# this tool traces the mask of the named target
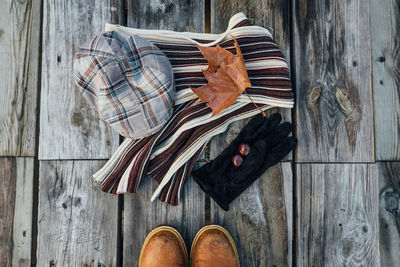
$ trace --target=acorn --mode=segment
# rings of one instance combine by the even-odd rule
[[[234,155],[232,158],[232,162],[235,167],[237,167],[241,166],[244,160],[242,156],[238,154]]]

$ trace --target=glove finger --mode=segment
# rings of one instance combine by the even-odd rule
[[[282,160],[288,153],[294,149],[297,143],[297,142],[296,138],[292,137],[288,137],[285,139],[267,153],[263,166],[259,169],[258,174],[258,175],[262,175],[268,168],[276,164]]]
[[[288,122],[284,122],[275,129],[276,130],[267,135],[265,139],[264,139],[267,144],[267,147],[270,148],[275,146],[281,142],[288,137],[293,130],[293,126],[292,124]]]
[[[275,127],[279,125],[279,124],[282,120],[282,118],[280,114],[279,113],[275,113],[271,115],[268,120],[268,124],[272,125],[270,126],[275,126]]]
[[[278,113],[274,113],[265,121],[261,127],[259,127],[253,136],[253,139],[256,140],[264,138],[268,135],[268,133],[273,131],[280,123],[282,119],[281,115]]]
[[[232,182],[236,185],[241,183],[245,180],[260,168],[263,164],[265,159],[266,153],[266,144],[263,140],[259,140],[253,145],[249,154],[246,158],[243,164],[238,168],[233,166],[229,169],[231,172]]]
[[[258,114],[248,123],[245,125],[241,131],[238,136],[232,143],[237,144],[238,144],[249,139],[254,133],[258,128],[266,122],[266,118],[261,115],[263,114]]]

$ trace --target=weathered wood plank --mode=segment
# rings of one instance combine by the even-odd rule
[[[276,42],[281,49],[290,67],[290,29],[289,6],[289,1],[284,1],[274,0],[270,1],[256,0],[247,1],[233,0],[223,0],[221,1],[211,0],[211,31],[214,33],[221,33],[225,31],[231,17],[238,12],[242,12],[256,25],[267,28],[273,35]],[[279,112],[283,114],[286,121],[291,121],[291,109],[279,109]]]
[[[268,171],[233,203],[230,212],[225,212],[221,209],[211,200],[211,222],[221,224],[228,228],[237,243],[241,259],[241,264],[247,266],[287,266],[291,261],[291,242],[287,235],[292,233],[292,224],[288,225],[286,215],[292,213],[291,183],[284,193],[283,180],[292,182],[290,163],[283,163],[272,168]],[[268,28],[290,63],[290,45],[289,2],[281,1],[255,1],[211,1],[211,31],[217,33],[225,31],[226,27],[231,16],[238,12],[244,12],[254,24]],[[215,158],[239,132],[248,120],[243,120],[232,124],[227,132],[212,139],[210,146],[210,157]],[[280,110],[284,115],[286,121],[291,121],[291,110]],[[284,197],[285,192],[290,200],[286,203]],[[286,212],[285,203],[289,205]],[[290,177],[282,177],[286,174]],[[291,158],[290,154],[287,159]]]
[[[13,224],[15,203],[16,181],[15,177],[16,175],[16,163],[15,158],[0,158],[0,166],[1,170],[0,177],[0,245],[0,266],[11,266],[12,261],[13,239]]]
[[[381,266],[394,267],[399,265],[400,259],[399,250],[400,252],[400,162],[381,162],[383,163],[376,163],[379,171],[379,188],[380,192],[379,205],[379,242]]]
[[[371,23],[373,82],[374,90],[375,123],[376,145],[376,156],[377,160],[400,160],[400,95],[399,97],[400,80],[400,2],[395,0],[385,1],[371,0]]]
[[[48,0],[44,2],[42,69],[40,128],[40,136],[39,159],[108,159],[119,143],[118,134],[110,129],[99,117],[97,112],[89,106],[81,96],[74,84],[73,77],[73,57],[78,47],[104,30],[105,23],[110,22],[118,23],[120,19],[120,7],[121,1],[117,0],[97,1],[91,0],[84,3],[78,0],[70,1],[62,1]]]
[[[271,168],[232,203],[228,212],[223,210],[211,199],[211,223],[219,224],[225,227],[230,232],[234,239],[238,248],[241,265],[246,266],[291,266],[292,244],[292,237],[288,235],[292,233],[292,224],[288,224],[287,213],[292,213],[290,200],[286,200],[286,196],[291,196],[292,191],[285,195],[285,191],[283,181],[292,176],[290,163],[281,163]],[[289,175],[289,177],[284,177],[284,175]]]
[[[194,1],[186,1],[182,0],[172,1],[155,0],[137,1],[129,0],[127,6],[128,10],[127,21],[127,26],[132,27],[146,29],[156,29],[180,31],[203,32],[204,30],[204,0]]]
[[[204,206],[205,208],[204,194],[190,176],[184,189],[181,201],[178,206],[169,206],[157,200],[150,202],[151,197],[156,188],[155,182],[147,178],[142,183],[137,194],[127,195],[124,199],[124,220],[123,259],[123,266],[137,266],[139,260],[140,250],[147,235],[151,230],[160,225],[169,225],[175,227],[182,235],[189,250],[192,241],[196,233],[205,223],[205,217]]]
[[[371,85],[371,57],[369,7],[369,1],[356,0],[352,1],[339,0],[331,1],[300,0],[294,2],[294,57],[296,73],[297,111],[297,134],[299,141],[296,158],[297,162],[373,162],[375,157],[374,144],[372,92]]]
[[[1,111],[0,122],[0,156],[34,156],[35,152],[38,84],[39,70],[39,55],[41,12],[41,1],[37,0],[29,1],[15,1],[7,0],[2,2],[2,8],[0,12],[0,62],[2,62],[0,69],[0,107]]]
[[[256,182],[237,199],[233,203],[229,212],[225,212],[221,209],[211,200],[211,222],[224,225],[233,236],[237,244],[242,266],[287,266],[291,261],[291,238],[287,236],[292,233],[292,224],[288,224],[287,218],[292,222],[291,171],[290,163],[282,163],[270,169]],[[211,32],[216,33],[225,31],[230,17],[238,12],[244,12],[251,21],[255,24],[269,29],[286,57],[290,64],[290,38],[289,1],[262,1],[254,0],[252,1],[211,1]],[[210,156],[213,160],[233,139],[249,119],[232,123],[227,132],[212,139],[210,145]],[[285,121],[291,121],[291,110],[280,110],[284,115]],[[287,188],[284,189],[283,182],[285,180]],[[269,111],[269,113],[278,111],[277,109]],[[288,213],[290,217],[286,218]],[[291,158],[290,154],[287,159]]]
[[[284,196],[284,200],[286,213],[287,229],[287,236],[288,240],[287,241],[288,247],[287,258],[288,266],[293,266],[293,243],[294,231],[293,227],[294,223],[294,218],[293,195],[293,175],[292,170],[293,172],[292,163],[288,162],[281,162],[282,168],[283,184]]]
[[[224,225],[232,234],[238,247],[242,265],[251,266],[291,266],[292,244],[293,207],[292,202],[292,176],[291,163],[287,162],[275,166],[270,169],[256,182],[237,199],[232,204],[229,212],[224,211],[211,199],[211,222]],[[232,141],[249,119],[247,119],[230,126],[225,134],[214,137],[210,145],[210,157],[214,158]]]
[[[104,161],[86,161],[41,161],[39,171],[38,239],[37,254],[37,266],[116,266],[117,251],[118,205],[117,196],[103,193],[97,185],[90,179],[90,175],[104,164]]]
[[[10,157],[0,158],[0,166],[1,170],[0,177],[0,242],[1,246],[0,253],[0,266],[31,266],[31,249],[32,227],[33,188],[33,174],[34,176],[33,166],[34,158]]]
[[[290,163],[282,163],[272,167],[232,203],[228,212],[224,211],[211,199],[211,223],[219,224],[225,227],[232,235],[237,245],[241,263],[244,266],[287,266],[291,263],[292,247],[292,237],[287,235],[292,234],[292,193],[291,188],[292,172]],[[220,135],[214,138],[211,144],[211,149],[210,154],[211,158],[215,158],[231,139],[230,137],[237,134],[233,133],[234,127],[230,127],[227,137]],[[291,183],[285,184],[289,187],[285,189],[283,181]],[[290,224],[287,222],[290,217]],[[288,218],[286,214],[290,214]]]
[[[32,222],[33,210],[34,172],[34,158],[18,157],[16,160],[15,181],[16,179],[15,205],[13,227],[13,245],[12,266],[31,266],[32,260]]]
[[[276,42],[282,50],[288,61],[290,61],[290,34],[289,1],[280,1],[274,0],[270,1],[256,0],[247,1],[231,0],[223,0],[221,1],[211,0],[211,29],[213,33],[220,33],[225,31],[231,17],[238,12],[242,12],[256,25],[269,29],[274,37]]]
[[[145,179],[139,189],[139,192],[135,195],[128,195],[124,197],[124,223],[123,266],[137,266],[141,247],[146,236],[153,228],[161,224],[171,225],[177,228],[181,233],[185,239],[189,248],[192,240],[197,231],[204,224],[205,218],[205,207],[204,194],[190,177],[184,187],[181,203],[175,207],[161,203],[157,200],[152,203],[150,199],[156,187],[153,181]],[[189,31],[204,32],[204,1],[172,1],[152,0],[150,1],[128,1],[128,14],[127,16],[128,26],[132,27],[148,29],[164,29],[180,31]]]
[[[297,266],[380,266],[380,262],[378,250],[379,234],[378,224],[379,200],[377,170],[375,165],[361,164],[297,164],[297,171],[297,249]]]

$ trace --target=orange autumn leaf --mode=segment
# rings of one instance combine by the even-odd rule
[[[208,62],[209,66],[203,73],[209,84],[196,88],[190,87],[196,95],[212,109],[212,116],[217,114],[234,103],[240,94],[241,95],[247,87],[251,86],[241,51],[235,38],[233,38],[236,49],[237,56],[217,45],[216,47],[205,47],[197,46],[204,57]]]

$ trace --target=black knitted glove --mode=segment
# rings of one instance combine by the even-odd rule
[[[219,206],[225,210],[229,210],[229,204],[247,188],[270,167],[274,165],[284,158],[296,146],[296,138],[287,136],[292,132],[292,124],[287,122],[280,124],[281,120],[281,114],[275,113],[267,119],[260,114],[251,120],[242,130],[232,143],[217,157],[212,161],[192,172],[195,181],[199,184],[203,191],[215,200]],[[245,159],[242,165],[235,167],[232,162],[232,157],[238,153],[238,148],[241,143],[248,143],[251,147],[250,152]]]

